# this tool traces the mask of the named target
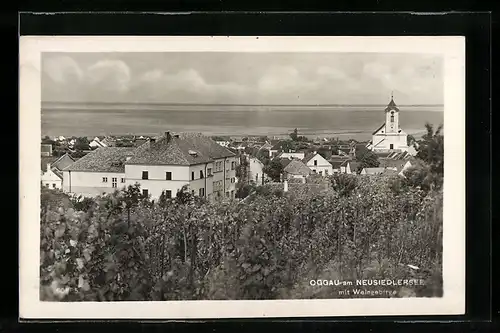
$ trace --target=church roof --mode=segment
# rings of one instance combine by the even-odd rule
[[[392,97],[391,100],[387,106],[385,110],[385,112],[388,112],[392,110],[399,111],[399,109],[393,99]]]
[[[385,121],[383,124],[372,133],[372,135],[374,135],[383,128],[384,128],[385,124]]]

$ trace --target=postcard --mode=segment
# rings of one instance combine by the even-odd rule
[[[460,36],[296,37],[255,37],[24,36],[20,38],[20,318],[27,319],[176,319],[434,315],[465,314],[465,38]]]

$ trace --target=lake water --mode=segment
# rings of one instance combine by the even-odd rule
[[[71,108],[42,108],[42,135],[89,136],[112,134],[132,134],[153,135],[167,131],[178,132],[194,131],[212,135],[263,135],[274,136],[286,135],[297,127],[300,134],[310,136],[333,136],[342,138],[369,139],[372,132],[384,122],[384,106],[370,107],[345,106],[337,107],[321,107],[253,109],[243,107],[231,110],[197,109],[189,109],[178,107],[171,107],[167,109],[157,109],[137,106],[126,110],[107,107]],[[443,107],[417,107],[400,107],[400,127],[408,133],[417,135],[424,130],[424,124],[428,122],[436,126],[443,123]]]

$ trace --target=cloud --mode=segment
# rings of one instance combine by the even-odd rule
[[[71,81],[80,82],[82,81],[84,74],[83,70],[80,67],[75,60],[68,56],[57,56],[45,59],[42,64],[42,69],[45,74],[54,82],[58,84],[64,84]]]
[[[102,60],[88,67],[85,74],[86,82],[88,84],[94,86],[99,89],[118,92],[125,92],[129,89],[129,85],[131,80],[131,75],[129,67],[125,62],[118,60]]]

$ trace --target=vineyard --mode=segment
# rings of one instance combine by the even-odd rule
[[[84,201],[72,199],[55,190],[43,189],[41,209],[40,298],[47,301],[194,300],[283,299],[340,298],[333,288],[317,288],[308,284],[311,279],[401,279],[416,278],[425,280],[425,286],[398,287],[396,297],[442,297],[442,190],[432,188],[427,190],[405,184],[395,176],[358,176],[342,175],[333,179],[325,191],[301,191],[299,183],[295,190],[287,192],[270,187],[241,200],[209,203],[182,191],[176,198],[154,201],[140,197],[138,189],[131,187],[124,191]]]

